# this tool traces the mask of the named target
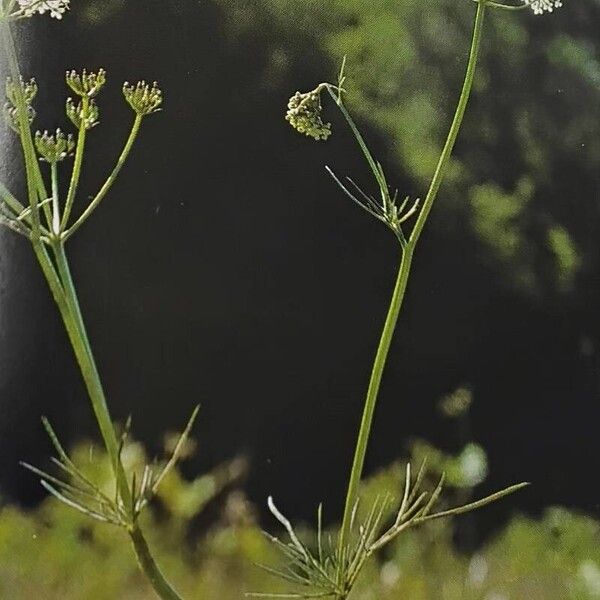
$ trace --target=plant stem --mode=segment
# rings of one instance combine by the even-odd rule
[[[343,553],[350,534],[350,524],[352,513],[358,498],[358,493],[378,394],[382,376],[393,335],[403,301],[409,277],[413,254],[412,248],[408,246],[401,253],[400,264],[394,289],[374,362],[366,398],[358,436],[346,499],[343,522],[339,542],[340,553]]]
[[[76,333],[69,337],[86,386],[98,424],[118,482],[119,492],[124,503],[130,506],[130,492],[119,456],[119,444],[111,418],[102,386],[81,313],[75,288],[72,279],[66,255],[62,244],[55,242],[53,248],[56,263],[61,281],[64,288],[66,308],[59,306],[63,320],[68,329]]]
[[[21,77],[16,50],[10,29],[10,25],[7,19],[3,18],[0,22],[3,42],[8,60],[9,70],[16,90],[17,120],[26,169],[27,190],[31,208],[32,238],[39,238],[40,230],[40,224],[37,193],[37,185],[35,171],[39,171],[31,133],[26,100],[21,85]]]
[[[82,119],[79,129],[71,178],[65,202],[65,206],[60,227],[61,231],[65,228],[68,222],[76,195],[82,168],[85,146],[87,130]],[[82,98],[82,115],[86,115],[89,107],[89,99],[87,96]]]
[[[58,167],[56,162],[51,164],[51,179],[52,201],[52,221],[50,227],[53,234],[58,235],[60,232],[60,214],[58,182]]]
[[[374,362],[366,398],[356,446],[345,503],[344,514],[339,539],[339,584],[344,585],[342,579],[345,567],[345,554],[350,532],[352,516],[358,497],[360,483],[381,381],[389,350],[407,286],[415,248],[440,187],[451,154],[461,126],[472,87],[481,41],[486,0],[478,0],[470,53],[464,81],[454,118],[425,200],[416,222],[409,240],[403,248],[396,282]],[[346,593],[338,596],[338,600],[344,600]]]
[[[55,265],[41,240],[38,201],[46,199],[45,189],[36,156],[27,115],[27,107],[23,92],[19,86],[20,76],[18,61],[9,23],[4,16],[0,14],[0,26],[12,76],[17,86],[17,108],[20,137],[25,163],[28,193],[31,210],[32,231],[30,237],[34,252],[50,288],[53,297],[58,307],[85,383],[107,452],[115,475],[119,497],[126,507],[132,507],[132,495],[120,457],[119,444],[86,330],[64,247],[64,241],[53,235],[51,242]],[[181,600],[181,598],[166,580],[152,556],[147,543],[131,510],[131,522],[127,528],[140,566],[158,596],[164,600]],[[53,218],[49,225],[54,235],[60,224],[58,200],[58,177],[55,164],[51,167],[52,184]],[[117,166],[96,198],[97,203],[108,190],[121,167],[135,137],[133,132]],[[137,117],[133,127],[136,134],[140,124]]]
[[[115,166],[103,185],[91,202],[78,219],[74,222],[72,226],[64,232],[63,239],[66,240],[71,237],[88,218],[106,195],[112,186],[124,165],[132,148],[140,129],[143,118],[141,114],[136,114],[130,133]],[[66,220],[63,219],[63,226],[66,226]]]
[[[154,590],[162,600],[181,600],[181,596],[173,589],[162,573],[155,561],[151,553],[147,543],[138,524],[135,523],[129,532],[140,568],[149,580]]]
[[[443,149],[422,208],[420,212],[410,237],[410,241],[414,247],[417,243],[438,193],[463,120],[473,83],[481,42],[486,5],[488,0],[478,0],[472,40],[469,58],[461,93],[453,120]]]
[[[53,245],[54,254],[60,277],[64,287],[65,302],[59,307],[88,392],[103,439],[113,467],[121,499],[125,506],[132,506],[131,493],[119,454],[119,445],[89,341],[67,259],[62,243],[58,242]],[[147,577],[158,596],[164,600],[181,600],[181,598],[166,580],[152,556],[147,543],[137,522],[133,521],[128,530],[140,567]]]

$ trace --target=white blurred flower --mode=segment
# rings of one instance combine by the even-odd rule
[[[562,7],[562,0],[525,0],[525,4],[526,4],[533,10],[534,14],[539,15],[543,14],[545,12],[553,12],[554,9]]]
[[[384,586],[389,588],[394,587],[397,582],[399,581],[401,574],[397,564],[391,561],[387,561],[382,567],[380,573],[380,577],[381,581]]]
[[[587,560],[581,563],[577,573],[580,585],[585,591],[587,597],[592,598],[600,598],[600,569],[596,563],[591,560]]]
[[[21,12],[25,17],[30,17],[37,13],[38,14],[42,14],[49,12],[51,17],[58,19],[62,19],[63,14],[69,9],[70,0],[18,0]]]
[[[486,454],[482,447],[474,443],[470,443],[466,445],[457,458],[461,476],[461,482],[463,486],[473,487],[483,482],[487,476],[488,472],[488,464]]]
[[[483,585],[488,575],[489,569],[488,563],[485,557],[480,554],[475,554],[469,563],[468,572],[468,578],[472,587],[479,588]]]

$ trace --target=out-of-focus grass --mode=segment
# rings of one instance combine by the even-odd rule
[[[367,567],[353,595],[356,600],[519,600],[526,598],[538,600],[582,600],[600,598],[600,524],[591,518],[559,508],[549,508],[540,520],[517,515],[473,555],[458,552],[452,539],[459,521],[441,521],[405,534],[381,557]],[[283,591],[279,582],[254,564],[274,565],[278,559],[256,523],[255,512],[235,486],[241,463],[233,462],[191,482],[184,479],[179,472],[172,473],[162,490],[160,500],[146,518],[146,528],[160,560],[186,597],[228,600],[241,599],[247,591]],[[14,506],[4,506],[0,513],[0,599],[89,600],[153,598],[151,590],[138,571],[124,533],[117,528],[95,522],[49,497],[36,510],[26,511]],[[398,463],[370,478],[363,491],[365,505],[376,496],[399,488],[404,465]],[[456,485],[448,491],[449,495],[469,493],[469,489],[460,486],[459,468],[464,455],[453,460],[421,444],[414,448],[415,459],[427,452],[432,470],[443,468],[454,472]],[[74,453],[90,474],[108,487],[110,479],[106,457],[98,450],[85,446]],[[126,459],[130,465],[143,464],[144,452],[134,443],[127,448]],[[309,543],[314,534],[307,528],[304,533]],[[209,504],[213,519],[202,514]]]

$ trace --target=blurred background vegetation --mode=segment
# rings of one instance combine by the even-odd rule
[[[273,589],[250,561],[268,562],[269,552],[258,530],[265,497],[273,493],[286,513],[311,523],[316,505],[324,499],[331,522],[338,518],[366,381],[393,280],[397,254],[395,238],[348,203],[324,173],[325,163],[365,184],[369,177],[347,130],[332,109],[334,136],[324,145],[296,136],[283,119],[289,95],[335,77],[344,54],[348,56],[348,103],[402,195],[423,196],[449,125],[465,68],[474,6],[467,0],[319,0],[145,0],[74,0],[72,13],[61,23],[39,19],[24,26],[20,42],[27,68],[40,82],[38,128],[65,127],[63,71],[68,68],[107,68],[112,86],[101,96],[102,124],[94,132],[83,187],[94,191],[124,141],[130,116],[119,95],[122,80],[158,79],[166,94],[164,112],[149,122],[121,180],[89,225],[71,243],[75,275],[115,417],[134,416],[134,430],[152,456],[160,450],[160,433],[183,422],[194,404],[202,402],[197,454],[184,465],[184,479],[174,478],[156,508],[154,535],[167,568],[192,596],[238,598],[248,589]],[[596,0],[565,0],[565,8],[544,18],[494,11],[489,15],[475,89],[450,170],[419,251],[381,395],[368,465],[374,485],[393,485],[399,474],[395,462],[429,445],[441,463],[478,474],[456,492],[482,494],[518,480],[532,480],[532,488],[471,518],[408,534],[367,576],[356,598],[600,598],[598,447],[600,412],[600,195],[600,3]],[[149,596],[118,533],[87,523],[44,497],[35,480],[19,468],[19,458],[40,465],[50,448],[37,419],[45,413],[74,445],[95,433],[82,386],[58,318],[26,244],[2,231],[0,256],[1,490],[6,504],[0,515],[0,597],[131,598]],[[471,407],[450,419],[438,400],[458,397],[475,399]],[[4,175],[18,183],[21,169],[15,156],[3,165]],[[193,479],[223,463],[217,479]]]
[[[583,514],[551,506],[536,518],[516,516],[486,541],[467,552],[457,547],[457,533],[467,534],[473,523],[468,516],[455,521],[443,520],[405,533],[365,568],[352,597],[361,600],[395,600],[402,597],[417,600],[503,600],[531,598],[538,600],[592,600],[600,597],[600,552],[598,522]],[[232,461],[199,478],[187,480],[176,470],[166,480],[152,514],[145,513],[145,524],[160,560],[185,597],[238,600],[248,592],[294,592],[257,565],[280,566],[281,557],[259,529],[256,513],[239,487],[244,462]],[[0,597],[88,600],[124,599],[153,598],[153,593],[138,569],[122,529],[96,522],[49,497],[32,512],[6,506],[0,514]],[[469,499],[486,455],[468,448],[459,456],[447,456],[422,442],[414,445],[412,457],[416,464],[426,455],[430,463],[431,489],[443,468],[450,475],[441,505]],[[81,444],[75,451],[76,462],[109,494],[113,483],[108,458],[90,444]],[[402,485],[405,464],[396,463],[380,471],[364,484],[364,507]],[[127,466],[140,472],[146,462],[142,446],[131,442],[122,455]],[[315,535],[309,525],[302,530],[305,542],[315,545]]]

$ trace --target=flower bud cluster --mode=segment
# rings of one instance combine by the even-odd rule
[[[551,13],[556,8],[562,7],[562,0],[525,0],[525,4],[526,4],[533,10],[534,14],[539,15],[543,14],[545,12]]]
[[[322,86],[319,86],[312,91],[305,93],[296,92],[290,99],[288,103],[288,110],[286,114],[286,119],[294,129],[301,133],[318,140],[326,140],[331,134],[331,124],[323,121],[321,116],[322,112],[321,97]]]
[[[48,131],[43,132],[37,131],[35,135],[35,146],[42,159],[48,163],[55,164],[63,160],[67,157],[71,155],[75,147],[75,142],[71,134],[66,135],[58,128],[55,133],[50,135]]]
[[[50,16],[59,20],[62,19],[63,14],[69,9],[70,0],[18,0],[21,14],[26,17],[30,17],[36,14],[42,14],[49,12]]]
[[[157,82],[153,82],[152,87],[143,80],[134,85],[126,81],[123,86],[123,93],[126,100],[134,111],[141,116],[145,116],[158,111],[163,101],[162,92],[158,86]]]
[[[6,85],[6,95],[9,102],[15,106],[18,104],[18,100],[19,88],[23,96],[26,104],[30,105],[37,94],[38,88],[35,78],[31,78],[27,83],[22,77],[18,83],[11,78],[8,78]]]
[[[76,95],[83,97],[94,98],[99,93],[106,83],[106,71],[100,68],[97,73],[93,72],[87,72],[84,68],[81,74],[74,70],[67,71],[66,76],[66,83]]]
[[[79,101],[77,104],[73,99],[69,97],[66,102],[66,114],[78,130],[79,129],[84,128],[88,130],[98,125],[99,110],[97,105],[93,99],[88,102]]]
[[[6,85],[6,96],[8,101],[4,106],[3,110],[4,116],[9,126],[18,133],[20,132],[19,123],[19,113],[18,109],[19,99],[19,95],[21,94],[26,107],[28,122],[31,124],[35,118],[36,112],[32,105],[32,103],[38,91],[37,83],[33,78],[26,82],[21,78],[18,83],[8,77]]]

